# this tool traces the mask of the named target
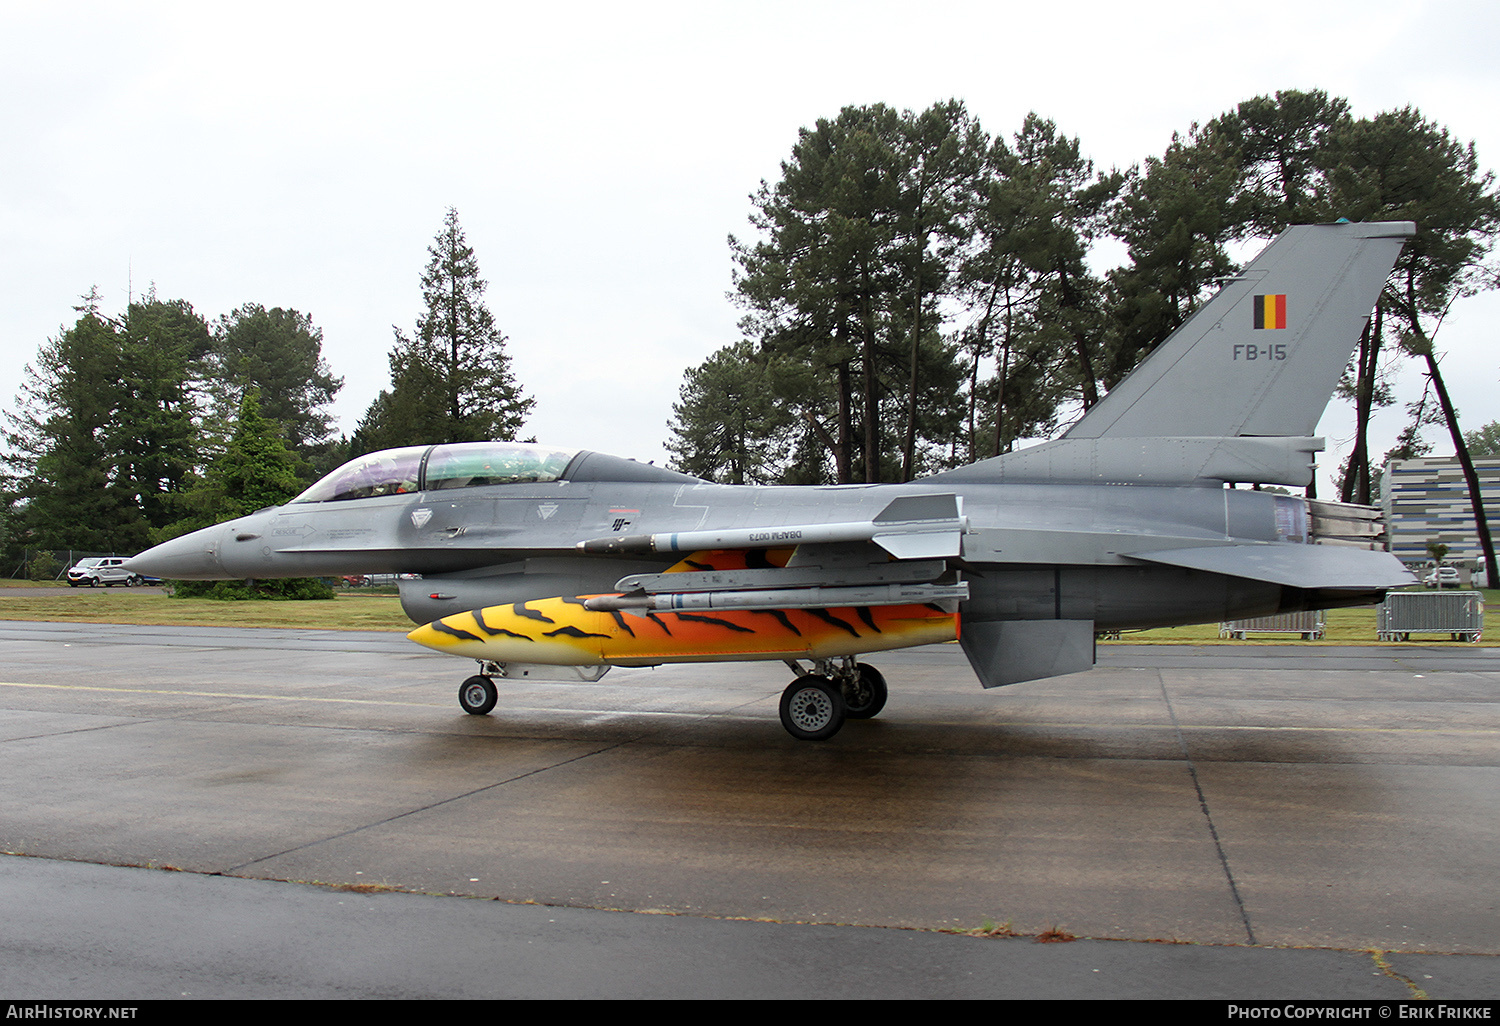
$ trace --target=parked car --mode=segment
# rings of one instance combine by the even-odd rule
[[[85,586],[96,587],[101,584],[110,587],[120,583],[128,587],[140,582],[140,577],[124,569],[125,557],[90,557],[81,560],[67,571],[68,582],[71,587]]]
[[[1430,588],[1460,587],[1460,576],[1458,570],[1453,567],[1438,567],[1427,574],[1423,579],[1424,586]]]

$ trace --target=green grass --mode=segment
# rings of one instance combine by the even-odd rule
[[[351,630],[409,631],[414,627],[401,611],[398,598],[393,595],[340,594],[330,601],[221,601],[171,598],[157,588],[81,588],[57,595],[34,596],[5,594],[9,587],[36,586],[34,582],[0,582],[0,620],[26,620],[175,626],[233,626]]]
[[[1219,638],[1219,623],[1163,628],[1125,633],[1120,640],[1103,642],[1107,644],[1206,644],[1249,645],[1284,644],[1293,640],[1299,644],[1328,645],[1404,644],[1400,642],[1378,642],[1376,628],[1377,614],[1374,606],[1330,610],[1325,614],[1326,622],[1324,638],[1316,642],[1304,642],[1294,633],[1255,635],[1243,641]],[[1485,606],[1484,634],[1488,638],[1500,638],[1500,591],[1482,590]],[[1447,634],[1415,634],[1412,642],[1450,642]]]

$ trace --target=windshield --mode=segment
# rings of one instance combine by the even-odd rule
[[[483,442],[434,446],[428,457],[425,472],[425,487],[430,490],[530,482],[544,482],[557,480],[575,455],[575,451],[547,448],[531,444]]]
[[[522,443],[474,442],[387,450],[360,457],[330,473],[292,501],[298,503],[336,501],[415,492],[424,489],[444,489],[558,480],[577,452]]]

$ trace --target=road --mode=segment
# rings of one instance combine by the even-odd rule
[[[52,873],[122,874],[92,879],[91,894],[161,893],[159,915],[211,922],[184,909],[208,888],[270,888],[294,909],[352,901],[351,892],[286,884],[357,885],[382,909],[437,906],[517,924],[537,908],[618,925],[581,927],[570,966],[621,955],[598,937],[641,931],[640,964],[696,952],[712,973],[633,976],[620,995],[827,993],[964,994],[979,996],[1176,996],[1500,995],[1500,825],[1494,812],[1500,789],[1500,651],[1462,646],[1353,648],[1104,646],[1094,672],[982,692],[954,645],[883,654],[876,661],[893,686],[887,711],[819,745],[792,741],[775,716],[785,671],[769,663],[614,671],[596,684],[510,684],[491,717],[464,716],[454,697],[466,664],[414,649],[397,634],[0,623],[0,732],[7,753],[0,837],[10,880],[37,878],[6,897],[10,983],[46,914],[28,918],[26,900],[55,905]],[[826,977],[786,955],[802,944],[860,960],[861,972]],[[989,925],[1032,937],[1052,929],[1089,940],[1053,945],[936,933]],[[330,996],[308,957],[272,961],[313,975],[266,985],[276,992]],[[955,945],[959,955],[913,954],[869,967],[867,946]],[[516,996],[518,990],[484,990],[456,958],[444,993]],[[506,981],[541,996],[571,985],[536,972]],[[952,970],[934,977],[895,968],[930,958]],[[1305,979],[1287,961],[1329,959]],[[113,980],[114,961],[78,956]],[[214,942],[182,941],[190,962]],[[1058,968],[1051,976],[1024,967],[1037,957]],[[173,867],[181,874],[106,867]],[[730,957],[747,942],[759,955]]]

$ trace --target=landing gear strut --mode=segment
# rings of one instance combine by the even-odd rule
[[[787,665],[799,676],[784,690],[780,703],[780,716],[784,727],[792,736],[801,740],[824,740],[838,733],[846,718],[865,719],[877,715],[887,702],[888,690],[883,676],[874,667],[857,662],[853,656],[838,661],[819,660],[814,663],[814,673],[806,673],[797,661],[787,660]]]
[[[847,709],[847,713],[850,718],[862,719],[875,717],[883,708],[888,698],[888,689],[883,675],[871,665],[858,663],[854,679],[844,684],[844,693]]]

